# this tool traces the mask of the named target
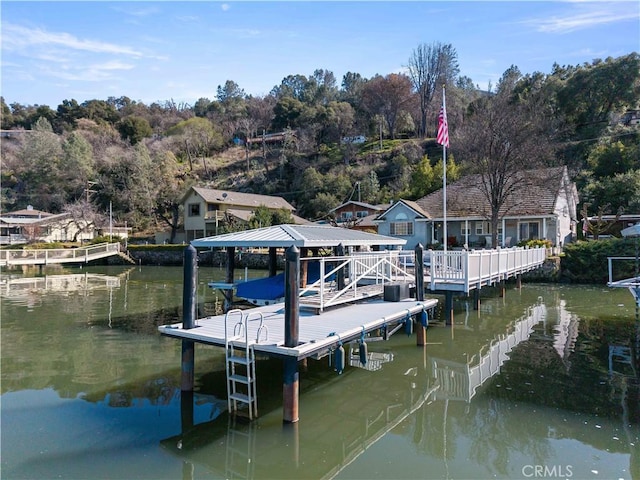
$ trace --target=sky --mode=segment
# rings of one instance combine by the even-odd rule
[[[0,5],[1,29],[1,93],[7,104],[47,105],[54,109],[65,100],[83,101],[125,96],[146,104],[170,101],[192,105],[198,98],[216,99],[217,87],[232,79],[248,94],[262,97],[289,75],[312,75],[317,68],[333,72],[339,86],[348,71],[367,77],[405,72],[413,51],[421,44],[450,43],[457,51],[460,71],[483,90],[496,83],[509,66],[516,65],[522,73],[551,73],[554,65],[577,65],[640,51],[640,3],[636,1],[429,1],[256,1],[219,2],[215,1],[2,1]]]

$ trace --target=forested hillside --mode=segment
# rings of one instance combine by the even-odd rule
[[[125,97],[62,102],[59,106],[7,104],[2,97],[2,212],[30,206],[52,212],[70,211],[75,217],[103,223],[111,205],[114,219],[141,232],[180,226],[179,200],[191,185],[283,196],[298,209],[298,214],[312,220],[325,217],[332,208],[349,199],[382,204],[398,198],[415,199],[442,187],[442,148],[434,140],[444,84],[451,147],[447,150],[447,179],[451,182],[463,174],[493,171],[514,171],[541,166],[566,165],[579,187],[580,201],[586,204],[588,214],[640,211],[640,55],[635,53],[576,66],[554,65],[550,74],[536,72],[524,74],[513,65],[489,91],[480,91],[469,77],[460,77],[455,49],[451,45],[433,44],[415,48],[406,73],[364,78],[357,73],[347,73],[339,84],[331,71],[317,70],[310,75],[289,75],[265,97],[250,97],[232,79],[217,88],[215,99],[201,98],[192,105],[167,102],[148,105]],[[247,140],[282,131],[282,140],[247,144]],[[353,140],[360,136],[367,138],[363,144]]]

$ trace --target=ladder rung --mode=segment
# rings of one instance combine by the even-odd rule
[[[229,397],[230,399],[234,400],[248,404],[252,403],[247,395],[238,393],[233,393],[235,394],[230,394]]]
[[[245,365],[248,365],[251,361],[250,359],[246,357],[230,356],[228,359],[229,362]]]
[[[248,384],[253,380],[248,377],[243,375],[238,375],[234,374],[229,376],[229,380],[234,381],[239,383]]]

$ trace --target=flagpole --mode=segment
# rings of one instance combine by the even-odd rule
[[[447,231],[447,192],[446,185],[447,187],[446,174],[447,170],[446,163],[446,148],[447,142],[443,142],[442,147],[443,145],[443,218],[444,252],[446,257],[448,240]],[[445,89],[445,85],[443,85],[443,92],[442,107],[445,117],[446,122],[446,108]],[[448,131],[448,124],[447,129]]]

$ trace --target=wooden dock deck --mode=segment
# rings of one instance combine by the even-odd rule
[[[420,302],[413,299],[406,299],[396,302],[385,302],[381,298],[360,303],[326,310],[320,316],[300,308],[299,321],[299,345],[293,348],[284,346],[285,335],[284,304],[279,304],[242,310],[242,315],[248,318],[248,337],[257,341],[252,344],[255,352],[278,357],[303,359],[309,357],[322,357],[341,342],[345,343],[360,339],[363,332],[367,334],[386,326],[389,333],[405,323],[406,319],[425,310],[432,310],[437,304],[437,299],[426,299]],[[230,332],[241,317],[237,310],[227,315],[212,316],[196,320],[196,327],[191,329],[183,329],[182,324],[165,325],[157,327],[161,334],[170,337],[223,347],[225,346],[225,318]],[[263,329],[260,338],[256,338],[261,324],[266,327],[267,335]]]

